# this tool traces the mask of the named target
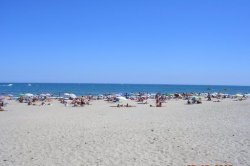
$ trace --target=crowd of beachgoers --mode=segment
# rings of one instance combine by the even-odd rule
[[[150,94],[146,93],[122,94],[87,95],[83,96],[66,93],[60,97],[49,94],[36,95],[28,93],[16,97],[11,95],[0,96],[2,113],[0,111],[0,142],[2,151],[0,151],[0,165],[43,165],[73,165],[109,165],[185,165],[192,164],[201,165],[206,161],[211,161],[210,165],[217,164],[250,165],[249,158],[250,151],[249,147],[250,143],[249,137],[250,131],[250,94],[239,94],[231,95],[219,93],[198,93]]]
[[[12,95],[0,96],[0,111],[4,111],[3,107],[7,105],[9,100],[15,100],[21,103],[25,103],[30,106],[33,105],[33,106],[37,105],[41,106],[46,105],[51,105],[54,100],[58,100],[67,107],[70,106],[76,107],[81,106],[90,105],[91,101],[96,100],[103,100],[112,103],[117,104],[111,107],[135,107],[128,104],[127,100],[134,101],[139,104],[148,104],[148,100],[154,100],[156,105],[148,105],[151,107],[162,107],[163,103],[165,103],[169,100],[173,99],[178,100],[186,100],[186,104],[190,105],[193,104],[202,104],[202,101],[206,100],[208,101],[219,102],[223,99],[229,98],[234,100],[239,101],[245,100],[250,97],[250,94],[237,94],[233,95],[218,93],[184,93],[166,94],[156,93],[158,94],[139,93],[131,94],[133,93],[117,94],[109,94],[93,96],[92,95],[86,96],[77,96],[74,94],[68,93],[64,93],[64,96],[56,97],[51,94],[47,93],[47,94],[34,95],[30,93],[26,93],[19,96],[20,97],[15,97]]]

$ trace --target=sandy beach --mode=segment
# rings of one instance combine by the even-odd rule
[[[150,107],[148,105],[140,104],[130,101],[130,104],[137,106],[130,108],[114,108],[113,105],[104,101],[92,101],[91,105],[87,105],[83,107],[67,107],[55,100],[51,106],[28,106],[27,104],[11,101],[4,109],[8,111],[0,112],[0,166],[67,166],[71,165],[78,166],[109,166],[138,165],[145,166],[172,166],[199,165],[206,164],[212,166],[218,164],[224,165],[229,164],[236,166],[250,166],[250,100],[240,101],[234,101],[231,99],[226,99],[219,103],[205,101],[200,105],[186,105],[184,100],[172,100],[164,103],[162,108]]]

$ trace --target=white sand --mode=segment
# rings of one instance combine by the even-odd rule
[[[145,166],[149,165],[174,166],[179,166],[193,164],[199,165],[204,164],[231,164],[235,166],[250,166],[250,100],[238,102],[227,99],[220,103],[206,102],[201,105],[185,105],[183,101],[170,101],[161,108],[151,108],[147,105],[132,104],[138,106],[135,108],[113,108],[104,101],[93,101],[92,105],[79,108],[65,107],[56,101],[52,106],[29,106],[12,102],[5,108],[9,111],[0,112],[0,166],[32,166],[36,165],[43,166],[71,166],[101,165],[110,166],[115,165],[119,166],[128,165]]]

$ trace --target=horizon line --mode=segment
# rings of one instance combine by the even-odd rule
[[[214,84],[178,84],[180,83],[175,84],[169,83],[170,84],[166,83],[97,83],[89,82],[91,83],[84,82],[86,83],[82,82],[0,82],[0,84],[108,84],[113,85],[117,84],[130,85],[172,85],[183,86],[181,85],[190,86],[242,86],[249,87],[250,85],[235,85],[217,84],[218,85]]]

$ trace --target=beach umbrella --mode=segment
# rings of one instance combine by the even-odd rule
[[[194,100],[199,100],[200,97],[196,96],[191,96],[191,99]]]
[[[69,94],[69,97],[74,99],[78,97],[74,94]]]
[[[250,94],[245,94],[246,97],[250,97]]]
[[[202,97],[208,96],[208,93],[201,93],[200,96],[204,96]]]
[[[48,97],[52,95],[48,93],[44,94]]]
[[[243,95],[241,94],[237,94],[234,96],[241,98],[239,97],[243,97]]]
[[[119,96],[121,97],[115,97],[118,99],[119,103],[123,104],[127,104],[127,100],[128,101],[125,97]]]
[[[156,94],[154,93],[149,94],[150,96],[148,97],[152,98],[155,98]]]
[[[137,93],[136,92],[135,96],[141,96],[141,94]]]
[[[123,95],[121,94],[115,94],[116,97],[121,97]]]
[[[64,93],[64,96],[69,96],[71,94],[67,93]]]
[[[23,95],[26,97],[33,97],[34,95],[30,93],[27,93]]]
[[[116,98],[120,101],[126,101],[128,100],[124,97],[120,96]]]
[[[215,92],[215,93],[210,94],[213,96],[217,96],[219,94]]]

